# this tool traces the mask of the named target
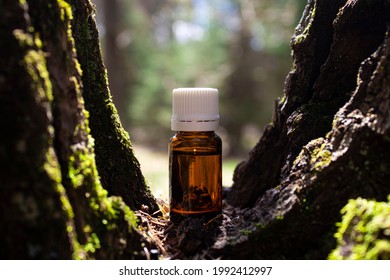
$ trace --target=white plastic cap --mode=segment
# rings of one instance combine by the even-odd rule
[[[213,88],[179,88],[173,90],[172,95],[173,99],[172,106],[172,110],[171,129],[174,131],[213,131],[217,129],[219,125],[218,90]]]

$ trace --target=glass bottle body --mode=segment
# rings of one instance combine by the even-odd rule
[[[211,131],[205,132],[178,132],[171,139],[169,145],[169,180],[170,202],[170,212],[171,220],[175,221],[187,216],[200,215],[213,215],[221,213],[222,203],[222,142],[218,135]]]

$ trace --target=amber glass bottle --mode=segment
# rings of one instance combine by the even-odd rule
[[[179,221],[186,216],[201,215],[206,215],[210,217],[221,212],[222,204],[222,161],[221,157],[222,149],[222,143],[220,138],[214,131],[218,126],[219,119],[218,108],[218,91],[215,89],[203,88],[182,88],[173,90],[173,111],[171,127],[176,133],[171,139],[169,144],[170,210],[170,217],[172,221]]]

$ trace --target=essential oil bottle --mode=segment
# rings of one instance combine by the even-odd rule
[[[218,90],[211,88],[179,88],[173,90],[172,97],[173,97],[171,127],[175,134],[170,140],[169,147],[169,180],[170,202],[170,218],[172,222],[177,222],[188,216],[206,216],[211,218],[221,212],[222,204],[222,142],[219,136],[214,132],[219,127]]]

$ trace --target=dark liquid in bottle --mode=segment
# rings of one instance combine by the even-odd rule
[[[171,176],[170,180],[171,200],[170,211],[173,216],[177,215],[182,216],[192,215],[220,213],[222,205],[222,194],[221,153],[196,153],[196,151],[189,152],[179,151],[172,151],[170,155],[170,162]]]

